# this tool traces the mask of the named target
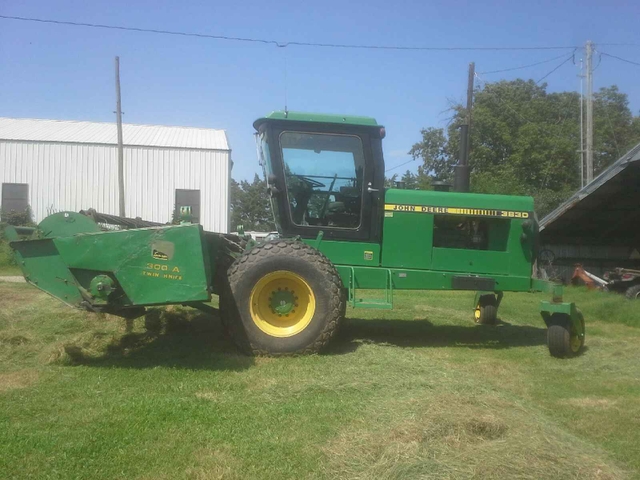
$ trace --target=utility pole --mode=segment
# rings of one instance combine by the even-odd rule
[[[467,143],[467,148],[466,154],[467,156],[466,163],[468,166],[468,158],[470,151],[470,143],[472,123],[472,117],[473,95],[475,75],[475,63],[471,62],[469,65],[468,81],[467,96],[467,122],[468,126]]]
[[[587,40],[586,45],[586,184],[590,184],[593,179],[593,65],[592,61],[593,49],[593,43]]]
[[[585,159],[584,132],[584,77],[585,79],[584,70],[584,59],[580,59],[580,73],[578,76],[580,79],[580,147],[578,151],[580,158],[580,173],[581,177],[580,188],[583,188],[585,184],[585,177],[584,173]]]
[[[459,192],[469,192],[470,176],[469,158],[470,146],[470,134],[472,117],[473,95],[475,72],[475,63],[471,62],[469,66],[467,94],[467,103],[465,123],[460,126],[460,155],[458,164],[455,168],[454,187],[454,191]]]
[[[124,177],[123,143],[122,124],[121,98],[120,79],[119,56],[115,56],[115,71],[117,106],[117,130],[118,152],[118,176],[119,198],[119,216],[125,217],[125,200]]]

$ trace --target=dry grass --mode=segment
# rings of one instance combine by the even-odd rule
[[[194,452],[194,465],[186,468],[185,475],[186,479],[201,480],[239,480],[243,478],[240,473],[242,470],[242,465],[241,460],[234,455],[231,448],[227,447],[215,448],[217,449],[206,448],[200,449]]]
[[[617,405],[617,400],[613,399],[601,398],[571,398],[566,400],[566,402],[573,406],[590,409],[599,409],[604,410],[613,408]]]
[[[311,357],[252,359],[238,354],[223,335],[218,320],[181,307],[153,311],[147,318],[128,323],[113,317],[98,317],[69,309],[27,285],[0,283],[0,478],[39,478],[55,472],[59,478],[220,479],[332,479],[583,478],[606,479],[640,478],[640,328],[628,326],[629,304],[618,298],[605,298],[610,308],[607,318],[597,318],[598,298],[575,290],[588,322],[587,352],[578,358],[562,362],[548,357],[535,295],[508,295],[500,312],[505,322],[496,328],[474,326],[469,319],[470,294],[397,292],[397,310],[381,312],[355,311],[327,353]]]
[[[10,390],[26,388],[32,386],[38,381],[39,375],[38,371],[31,369],[24,369],[5,373],[0,373],[0,394]]]
[[[329,478],[351,479],[462,478],[502,479],[507,478],[549,479],[566,478],[620,479],[628,477],[605,452],[560,429],[540,412],[534,411],[494,393],[469,396],[459,395],[433,396],[387,405],[374,421],[367,416],[366,420],[346,426],[341,434],[324,448],[327,455],[326,473]]]

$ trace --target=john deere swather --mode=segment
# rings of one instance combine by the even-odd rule
[[[206,232],[197,224],[161,225],[98,214],[63,212],[45,218],[36,229],[9,229],[6,233],[27,281],[71,306],[132,318],[143,314],[146,306],[180,304],[207,310],[212,293],[220,296],[221,317],[239,347],[249,353],[274,355],[317,352],[331,340],[345,314],[346,307],[391,309],[395,290],[476,290],[473,312],[476,323],[494,325],[503,292],[546,291],[553,296],[539,308],[548,329],[548,347],[553,357],[575,356],[584,347],[585,323],[576,305],[562,301],[562,287],[532,277],[538,234],[533,202],[531,197],[474,194],[461,192],[385,189],[382,141],[386,131],[373,118],[281,112],[275,112],[255,122],[260,160],[265,172],[280,238],[248,247],[241,237]],[[361,290],[378,290],[380,300],[359,299]],[[120,229],[105,230],[98,224],[120,224]]]

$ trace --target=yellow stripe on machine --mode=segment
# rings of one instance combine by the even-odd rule
[[[451,207],[418,205],[393,204],[385,204],[385,211],[422,213],[433,214],[456,215],[488,217],[505,218],[520,218],[524,219],[532,217],[531,212],[504,210]]]

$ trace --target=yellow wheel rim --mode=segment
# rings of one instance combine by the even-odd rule
[[[575,334],[573,335],[572,335],[570,340],[572,353],[577,353],[581,346],[581,340],[579,335]]]
[[[581,327],[582,332],[575,332],[576,329],[572,327],[570,333],[570,346],[573,353],[577,353],[582,346],[583,341],[582,337],[584,330],[584,322],[581,322],[582,329]]]
[[[250,313],[253,321],[259,329],[270,336],[279,337],[290,337],[303,331],[312,320],[316,307],[315,297],[309,284],[300,276],[292,272],[283,270],[270,273],[262,277],[253,288],[250,297]]]
[[[481,310],[479,306],[474,310],[474,317],[476,322],[478,322],[480,320],[481,314]]]

